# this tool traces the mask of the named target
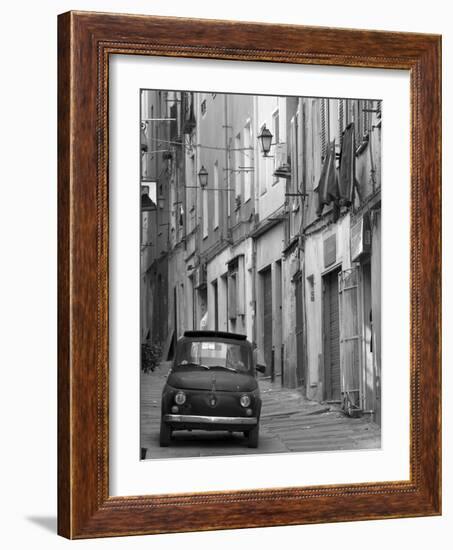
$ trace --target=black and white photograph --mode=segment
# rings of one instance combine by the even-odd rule
[[[141,89],[140,94],[140,127],[136,130],[141,162],[139,187],[140,215],[140,376],[140,459],[158,459],[298,452],[325,452],[381,448],[381,135],[383,103],[379,98],[294,97],[173,90]]]

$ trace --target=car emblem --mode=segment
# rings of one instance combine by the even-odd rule
[[[217,402],[217,400],[215,395],[211,395],[209,398],[209,405],[214,408],[216,406]]]

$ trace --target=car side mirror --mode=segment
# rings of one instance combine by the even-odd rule
[[[256,370],[261,373],[265,373],[266,369],[266,365],[258,363],[256,365]]]

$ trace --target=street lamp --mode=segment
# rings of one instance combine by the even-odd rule
[[[208,183],[208,173],[203,164],[199,172],[198,173],[199,182],[202,189],[206,188]]]
[[[267,128],[265,124],[264,125],[260,133],[257,137],[260,142],[262,152],[264,157],[267,157],[270,151],[273,136],[271,132]]]
[[[165,197],[163,195],[159,195],[158,198],[158,205],[160,209],[163,209],[165,205]]]

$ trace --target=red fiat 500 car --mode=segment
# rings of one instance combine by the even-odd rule
[[[256,372],[264,372],[265,367],[256,363],[251,343],[243,335],[216,331],[188,331],[177,342],[174,364],[171,369],[162,393],[161,410],[160,446],[168,446],[171,440],[172,432],[178,430],[225,430],[231,432],[242,432],[248,439],[248,446],[257,448],[259,437],[259,424],[261,408],[261,401]]]

